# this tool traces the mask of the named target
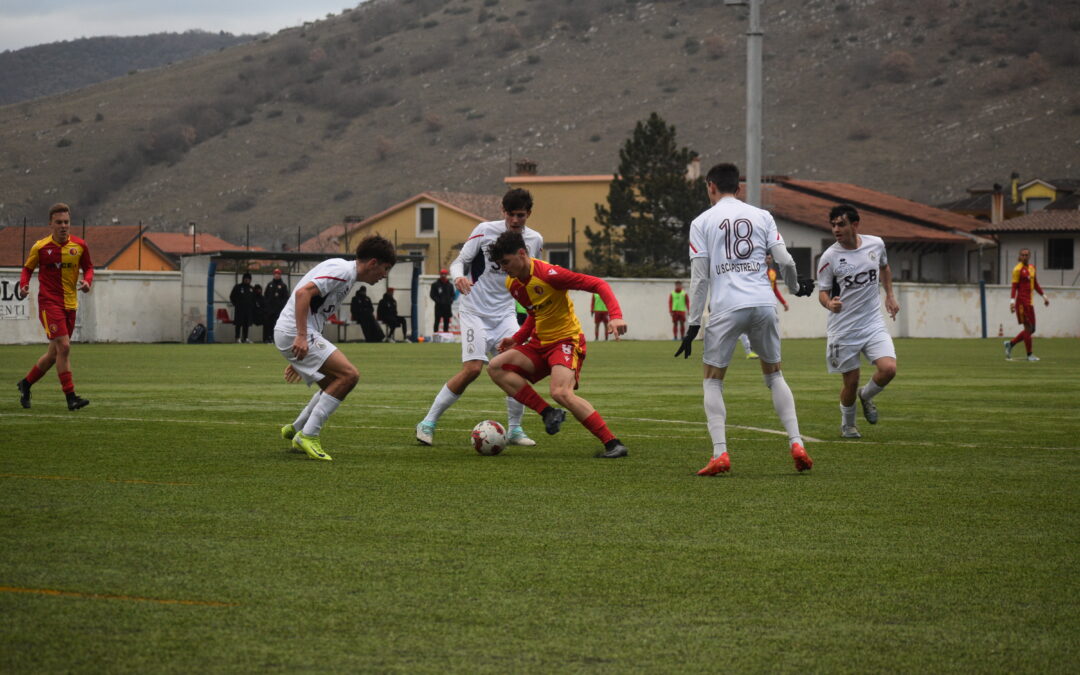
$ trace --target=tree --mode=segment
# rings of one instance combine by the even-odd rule
[[[596,219],[600,229],[584,228],[590,249],[585,254],[591,265],[591,273],[606,276],[637,276],[670,277],[685,274],[688,264],[688,234],[691,221],[709,206],[703,178],[688,179],[686,170],[697,155],[689,149],[677,147],[675,129],[654,112],[646,121],[639,121],[621,150],[618,174],[610,185],[607,206],[596,205]]]

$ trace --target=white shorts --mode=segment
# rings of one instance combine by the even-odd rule
[[[764,363],[779,363],[781,359],[781,349],[777,315],[774,306],[760,306],[739,309],[720,316],[711,313],[708,325],[705,328],[703,362],[708,365],[725,369],[730,363],[733,352],[741,334],[745,333],[748,337],[752,348]]]
[[[462,311],[459,315],[459,323],[462,345],[462,362],[480,360],[485,362],[489,361],[489,355],[497,354],[497,345],[502,338],[514,335],[519,328],[515,313],[510,313],[500,317],[485,317]]]
[[[274,334],[275,346],[293,367],[307,385],[320,381],[325,377],[319,370],[323,364],[338,348],[319,333],[309,333],[307,337],[309,349],[305,357],[301,360],[296,359],[292,352],[292,346],[295,336],[275,329]]]
[[[851,338],[831,338],[827,340],[827,349],[826,356],[828,373],[844,373],[859,369],[860,365],[860,354],[864,354],[870,363],[884,357],[897,358],[891,336],[885,331],[881,331],[870,336],[863,341],[846,344]]]

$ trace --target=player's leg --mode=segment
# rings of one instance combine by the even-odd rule
[[[765,385],[770,391],[774,409],[778,415],[788,437],[788,446],[798,471],[804,471],[810,469],[813,463],[804,447],[799,427],[794,397],[782,371],[781,344],[779,332],[779,321],[774,307],[756,307],[750,309],[750,327],[747,334],[753,348],[760,355],[762,372]]]
[[[893,380],[897,371],[897,365],[895,349],[891,337],[886,333],[882,332],[870,340],[862,349],[868,361],[875,365],[875,372],[865,385],[858,390],[858,397],[863,409],[866,420],[871,424],[876,424],[878,420],[878,410],[872,399],[878,394]]]
[[[460,322],[462,345],[462,368],[446,382],[437,394],[424,418],[416,426],[415,435],[418,442],[424,445],[433,445],[434,432],[439,419],[450,407],[454,405],[470,384],[483,372],[487,359],[488,330],[482,319],[467,312],[461,312]]]
[[[707,465],[696,474],[702,476],[711,476],[731,470],[726,439],[726,405],[724,399],[724,378],[735,348],[743,331],[744,313],[740,310],[717,318],[710,317],[703,340],[703,398],[708,432],[712,443],[712,455]]]
[[[861,434],[858,430],[855,422],[856,410],[855,402],[857,397],[858,386],[860,378],[860,369],[857,367],[853,369],[842,373],[842,385],[840,393],[841,428],[841,436],[845,438],[861,438]]]
[[[66,398],[69,410],[77,410],[89,404],[89,400],[79,397],[75,392],[71,367],[70,354],[70,336],[74,331],[76,315],[75,310],[68,310],[64,309],[58,323],[58,329],[50,343],[54,350],[58,378]]]
[[[506,396],[507,417],[506,434],[508,444],[529,447],[535,446],[536,442],[527,435],[523,428],[525,405],[512,396]],[[516,314],[512,314],[504,317],[495,325],[488,327],[488,339],[486,344],[487,354],[493,358],[498,356],[498,346],[503,338],[512,337],[518,329]]]
[[[322,449],[320,438],[321,430],[330,416],[337,410],[341,403],[353,389],[359,380],[359,372],[340,350],[332,347],[333,351],[324,360],[318,371],[324,376],[318,383],[322,392],[314,404],[301,430],[293,439],[293,443],[303,449],[308,456],[315,459],[330,460],[331,456]]]
[[[539,357],[533,348],[526,346],[519,346],[501,353],[489,363],[488,372],[493,381],[505,392],[519,402],[540,414],[545,424],[545,431],[550,435],[558,432],[565,417],[565,411],[554,407],[547,403],[533,388],[530,383],[541,379],[550,373],[542,367]]]
[[[758,358],[758,354],[754,350],[751,344],[749,337],[745,332],[738,337],[742,346],[747,359],[753,359]]]
[[[1027,354],[1027,360],[1032,361],[1040,360],[1033,353],[1033,335],[1035,331],[1035,321],[1034,306],[1032,305],[1025,309],[1025,337],[1024,341]]]
[[[579,374],[579,366],[576,368],[559,363],[552,365],[549,385],[551,394],[554,400],[572,413],[577,420],[604,445],[604,449],[594,455],[599,458],[624,458],[628,453],[627,447],[611,432],[603,418],[587,400],[577,395],[575,389]]]

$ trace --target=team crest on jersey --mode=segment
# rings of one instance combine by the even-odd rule
[[[544,291],[543,287],[541,286],[534,286],[533,288],[534,292],[538,295],[542,295]]]
[[[841,258],[838,262],[834,272],[834,276],[841,278],[854,274],[856,270],[855,266],[847,262],[845,258]]]
[[[557,274],[557,271],[554,269],[549,269],[548,273],[549,275],[553,275]]]
[[[69,254],[73,256],[77,254],[77,249],[73,248],[69,250]]]
[[[868,256],[870,260],[874,261],[877,257],[875,252],[869,252]]]

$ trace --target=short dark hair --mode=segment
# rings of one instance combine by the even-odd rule
[[[533,205],[533,199],[531,194],[528,190],[521,188],[515,188],[508,191],[502,199],[502,204],[503,210],[507,213],[518,210],[523,210],[531,212]]]
[[[733,194],[737,193],[739,186],[740,176],[738,167],[732,163],[721,163],[712,167],[707,174],[706,181],[713,184],[719,192]]]
[[[850,204],[845,203],[836,206],[831,209],[829,215],[829,219],[830,223],[834,220],[843,216],[847,216],[848,223],[857,223],[860,219],[859,214],[855,207]]]
[[[70,207],[65,203],[56,203],[50,207],[49,213],[49,217],[50,223],[53,216],[57,213],[61,213],[65,212],[70,213]]]
[[[496,263],[504,256],[516,254],[520,249],[526,249],[524,238],[521,233],[508,230],[502,233],[488,248],[488,255],[489,259]]]
[[[374,258],[382,263],[396,264],[397,260],[397,254],[393,243],[385,238],[374,234],[366,237],[359,243],[356,249],[356,258],[361,262]]]

